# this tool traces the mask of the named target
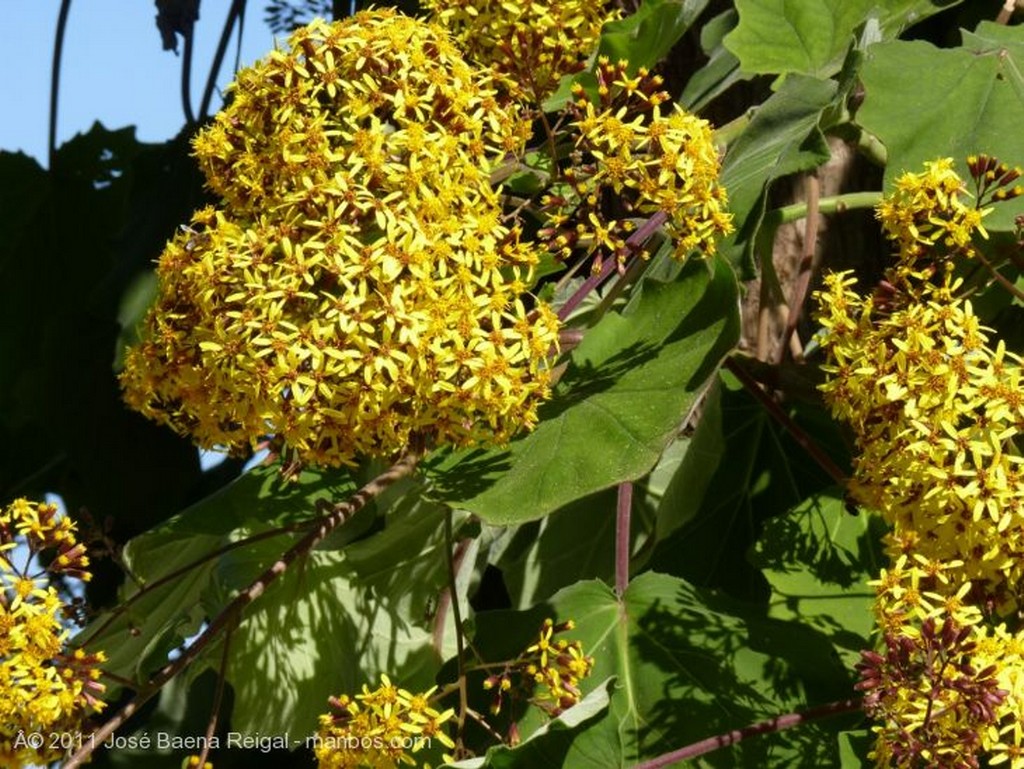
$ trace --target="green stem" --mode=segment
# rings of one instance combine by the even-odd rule
[[[882,192],[878,191],[849,193],[820,198],[817,205],[819,214],[843,213],[848,210],[873,208],[882,200]],[[761,227],[777,227],[783,224],[795,222],[806,217],[808,213],[808,203],[796,203],[766,212]]]

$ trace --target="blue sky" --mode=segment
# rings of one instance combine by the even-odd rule
[[[162,141],[176,134],[184,122],[180,96],[181,57],[163,49],[155,23],[156,8],[153,0],[72,0],[63,57],[58,124],[58,144],[90,128],[96,119],[112,130],[135,124],[140,141]],[[55,28],[60,0],[1,0],[7,36],[0,50],[0,101],[5,116],[0,122],[0,149],[26,152],[45,164],[48,126],[49,87]],[[202,0],[197,28],[192,87],[194,110],[198,105],[230,0]],[[246,15],[241,56],[242,64],[251,63],[273,48],[273,36],[263,20],[263,1],[250,0]],[[219,82],[222,87],[230,81],[236,48],[233,39]]]

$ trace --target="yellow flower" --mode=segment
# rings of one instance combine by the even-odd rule
[[[495,691],[490,710],[495,714],[501,712],[506,696],[529,698],[531,702],[553,716],[578,703],[583,695],[579,683],[593,671],[594,658],[584,655],[580,641],[555,640],[553,636],[575,629],[575,623],[571,620],[556,625],[552,619],[546,619],[541,627],[537,641],[529,646],[514,660],[506,664],[502,673],[488,676],[483,683],[484,689]]]
[[[97,681],[100,665],[106,660],[102,653],[90,654],[80,649],[70,651],[65,647],[69,633],[65,621],[69,608],[43,575],[83,576],[84,549],[76,543],[73,523],[67,517],[59,517],[56,506],[19,499],[0,510],[0,543],[25,545],[24,563],[17,563],[11,554],[12,548],[0,556],[0,766],[20,766],[46,763],[59,759],[63,753],[47,739],[39,746],[18,740],[18,735],[80,731],[83,718],[91,711],[99,711],[105,705],[98,698],[105,687]],[[64,553],[51,560],[40,574],[33,560],[41,551]]]
[[[512,91],[537,104],[553,92],[562,77],[582,70],[588,57],[595,51],[603,24],[620,16],[614,4],[598,0],[445,0],[423,0],[422,6],[433,15],[431,19],[447,27],[459,42],[469,59],[487,67],[491,66],[510,79]]]
[[[342,23],[316,22],[293,33],[289,48],[238,74],[233,101],[196,140],[195,149],[211,188],[224,198],[224,209],[202,209],[166,248],[159,262],[160,296],[145,322],[144,342],[128,352],[122,380],[128,404],[206,446],[240,451],[273,435],[301,462],[328,465],[352,464],[359,455],[394,455],[419,436],[432,445],[500,443],[536,422],[536,407],[549,394],[545,360],[557,345],[557,318],[540,302],[530,312],[522,295],[540,255],[502,221],[500,203],[488,175],[506,152],[521,149],[526,125],[496,102],[491,75],[464,62],[442,28],[385,10],[361,13]]]
[[[876,582],[876,618],[884,648],[863,653],[860,687],[878,736],[873,756],[880,767],[967,766],[984,757],[988,763],[1024,767],[1024,730],[1021,723],[1024,637],[1008,632],[998,619],[1020,619],[1024,570],[1024,464],[1014,440],[1024,424],[1021,361],[998,342],[993,347],[953,273],[952,257],[974,255],[973,235],[986,236],[979,222],[986,211],[964,204],[965,188],[948,159],[927,163],[924,173],[901,175],[895,193],[880,204],[878,215],[897,248],[897,261],[870,297],[857,296],[852,279],[842,273],[828,276],[818,297],[829,378],[822,389],[834,415],[851,425],[858,450],[850,493],[865,505],[879,509],[891,527],[884,541],[892,563]],[[1003,188],[1020,174],[983,155],[969,160],[981,197],[990,187]]]
[[[393,685],[387,676],[381,676],[381,685],[373,691],[365,684],[362,693],[353,697],[343,695],[331,700],[333,713],[321,716],[314,749],[321,769],[360,769],[364,767],[391,769],[400,765],[419,766],[413,755],[426,747],[430,747],[435,739],[446,748],[454,748],[454,743],[442,727],[454,714],[453,710],[438,711],[428,704],[437,687],[415,695]]]
[[[635,79],[626,78],[627,62],[612,63],[602,58],[596,72],[602,88],[598,106],[585,97],[582,87],[576,90],[577,100],[571,107],[579,161],[565,172],[564,194],[546,197],[548,250],[566,256],[577,246],[589,254],[601,249],[623,262],[628,255],[625,243],[639,218],[661,212],[667,216],[666,231],[674,245],[674,258],[683,261],[695,252],[707,257],[716,254],[716,239],[732,230],[725,189],[718,181],[720,166],[710,124],[675,105],[666,110],[660,105],[668,97],[660,91],[661,79],[642,70]],[[608,218],[603,207],[610,196],[626,217]]]

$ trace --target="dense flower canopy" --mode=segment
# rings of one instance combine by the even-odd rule
[[[202,446],[240,450],[267,435],[278,435],[300,461],[330,465],[351,463],[358,454],[394,455],[418,435],[432,444],[500,442],[536,422],[536,407],[549,390],[545,359],[557,343],[557,321],[548,306],[525,299],[538,255],[502,217],[500,202],[488,176],[505,154],[520,151],[529,128],[496,102],[490,73],[467,65],[441,28],[386,10],[361,13],[341,23],[316,22],[295,32],[287,47],[237,75],[230,105],[195,140],[195,151],[211,188],[223,198],[223,208],[200,210],[165,250],[158,267],[161,296],[145,321],[144,341],[129,352],[122,380],[130,405],[192,437]]]

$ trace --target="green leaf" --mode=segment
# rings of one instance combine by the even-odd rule
[[[692,112],[698,112],[734,84],[743,80],[749,79],[751,75],[742,71],[738,58],[724,46],[723,38],[736,25],[738,18],[735,10],[730,9],[717,16],[701,28],[701,47],[710,59],[690,77],[679,99],[679,103]]]
[[[738,337],[737,286],[731,270],[720,258],[710,263],[692,259],[672,282],[646,281],[641,295],[622,312],[607,314],[572,352],[569,366],[556,388],[552,400],[540,409],[540,422],[534,431],[515,440],[505,449],[464,451],[434,458],[426,467],[433,477],[439,499],[472,512],[491,523],[502,524],[539,518],[577,499],[626,480],[636,480],[651,471],[700,392]]]
[[[830,157],[828,146],[818,126],[823,111],[830,106],[837,92],[836,82],[795,75],[787,78],[780,89],[759,108],[741,135],[730,145],[723,164],[721,180],[729,195],[730,209],[734,215],[735,232],[721,244],[722,252],[737,269],[742,279],[755,277],[754,244],[764,216],[766,195],[773,180],[824,164]]]
[[[834,663],[828,643],[814,633],[794,625],[737,613],[739,605],[724,602],[674,577],[647,572],[633,580],[621,600],[603,582],[581,582],[557,593],[547,604],[526,613],[497,612],[478,615],[474,645],[488,659],[503,659],[529,643],[544,617],[576,620],[576,628],[564,634],[565,639],[581,641],[585,652],[595,657],[594,680],[616,677],[608,715],[589,725],[574,740],[561,766],[579,769],[626,767],[691,743],[797,708],[809,698],[829,697],[847,688],[846,673]],[[814,729],[799,729],[766,739],[750,740],[708,755],[701,765],[720,767],[759,767],[784,765],[772,759],[801,752],[806,765],[826,765],[835,755],[835,740],[826,745]],[[540,720],[531,712],[520,725],[525,736]]]
[[[613,62],[624,60],[629,62],[629,70],[632,74],[641,67],[650,68],[662,60],[708,5],[709,0],[644,0],[636,12],[620,20],[607,23],[603,27],[598,50],[598,56],[606,56]]]
[[[681,464],[667,488],[657,514],[658,541],[646,565],[650,569],[680,576],[699,586],[720,588],[732,595],[754,601],[766,601],[769,591],[764,577],[748,560],[747,553],[760,536],[765,520],[785,514],[794,506],[832,482],[797,445],[793,443],[762,406],[730,377],[723,377],[711,391]]]
[[[787,514],[774,517],[766,522],[753,559],[771,583],[772,591],[769,616],[798,622],[828,635],[849,670],[860,660],[860,652],[873,646],[874,617],[872,608],[875,592],[866,582],[876,578],[887,561],[880,544],[885,527],[880,518],[867,513],[851,514],[838,491],[812,496]]]
[[[548,598],[560,589],[581,580],[598,578],[610,583],[614,578],[615,529],[618,491],[617,486],[575,501],[540,520],[505,529],[491,546],[490,561],[500,569],[514,607],[524,609]],[[651,473],[634,484],[630,539],[635,554],[653,534],[657,515],[667,487],[679,466],[688,445],[688,439],[679,439],[670,444]],[[581,538],[580,531],[587,531],[587,536]]]
[[[319,714],[326,713],[329,696],[358,692],[362,684],[376,685],[382,672],[401,685],[412,690],[429,688],[440,665],[440,658],[432,644],[431,630],[423,626],[423,610],[411,595],[394,602],[361,584],[343,552],[314,551],[308,558],[286,571],[249,610],[243,623],[230,638],[228,678],[234,690],[233,730],[248,734],[307,736],[315,730]],[[276,555],[272,547],[260,545],[248,554],[257,562],[269,565]]]
[[[925,161],[952,156],[963,178],[968,179],[965,157],[978,153],[992,154],[1012,165],[1024,162],[1024,92],[1021,81],[1024,28],[1012,26],[996,32],[993,25],[981,25],[979,34],[969,38],[969,47],[942,50],[924,41],[898,41],[872,46],[862,75],[866,94],[864,102],[856,116],[857,122],[884,142],[889,157],[885,179],[890,190],[896,177],[906,171],[921,172]],[[1012,231],[1019,207],[998,204],[985,220],[985,227],[994,231]],[[906,88],[906,72],[927,72],[929,76],[915,79],[914,88]]]
[[[123,559],[132,576],[121,599],[130,600],[139,587],[151,584],[202,559],[231,542],[231,533],[242,528],[262,530],[312,517],[318,501],[343,499],[356,488],[346,474],[305,471],[296,483],[284,483],[277,468],[258,467],[155,529],[131,540],[124,548]],[[104,668],[113,673],[140,682],[166,663],[168,653],[197,631],[209,610],[218,608],[208,602],[210,596],[248,585],[246,579],[256,575],[232,573],[224,555],[207,560],[142,596],[114,619],[109,611],[101,614],[75,637],[78,644],[89,638],[89,648],[105,651],[109,659]],[[281,553],[292,539],[289,535],[267,540],[264,545]]]
[[[873,742],[871,733],[866,729],[854,731],[844,731],[839,734],[840,763],[840,769],[861,769],[868,761],[868,754],[871,749]]]
[[[754,73],[769,74],[799,73],[815,76],[830,76],[839,70],[846,50],[852,41],[854,31],[874,5],[874,0],[735,0],[740,23],[725,39],[725,46],[737,56],[743,70]]]

